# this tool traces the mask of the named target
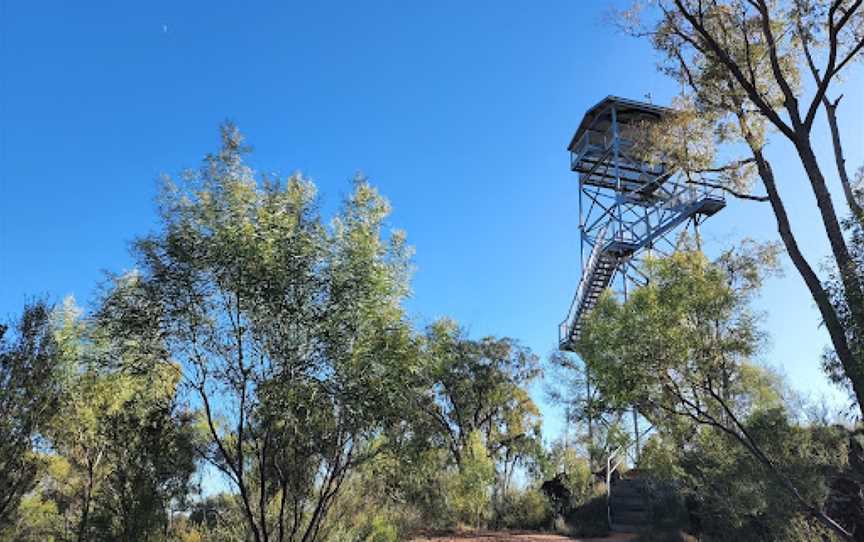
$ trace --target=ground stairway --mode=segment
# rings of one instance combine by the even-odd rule
[[[627,475],[612,482],[609,499],[610,511],[610,530],[617,532],[639,532],[649,527],[651,519],[649,505],[645,492],[645,481],[636,476]]]

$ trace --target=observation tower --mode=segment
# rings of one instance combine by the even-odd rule
[[[726,207],[721,191],[688,182],[685,176],[660,160],[649,161],[639,156],[638,142],[644,140],[650,129],[672,112],[668,108],[609,95],[586,112],[569,145],[571,171],[578,173],[580,251],[582,275],[566,317],[559,326],[559,350],[574,351],[585,318],[594,307],[603,291],[611,286],[625,295],[629,284],[644,284],[646,280],[638,265],[640,257],[652,251],[665,255],[674,251],[682,231],[691,227],[697,230],[702,221]]]

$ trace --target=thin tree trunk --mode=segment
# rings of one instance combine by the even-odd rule
[[[854,269],[854,263],[851,257],[825,180],[809,140],[802,140],[795,146],[810,181],[828,239],[842,279],[850,311],[853,317],[857,329],[864,329],[864,308],[861,303],[862,293],[861,284]]]
[[[84,501],[82,507],[82,512],[77,531],[77,538],[78,542],[84,542],[86,539],[86,533],[90,510],[94,483],[94,462],[88,459],[87,470],[87,484],[85,488]]]
[[[864,379],[861,375],[846,336],[845,331],[831,302],[818,277],[802,253],[792,232],[787,212],[777,188],[772,168],[760,149],[752,149],[759,172],[767,191],[777,223],[779,234],[796,269],[803,279],[817,305],[837,355],[846,373],[850,378],[857,401],[860,409],[864,409]]]
[[[846,166],[846,162],[843,151],[836,113],[836,110],[839,103],[839,98],[833,103],[829,101],[827,97],[823,97],[823,102],[832,138],[836,166],[847,203],[853,215],[860,221],[864,220],[864,211],[855,196]]]

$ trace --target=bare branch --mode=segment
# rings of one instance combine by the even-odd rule
[[[681,13],[701,37],[711,50],[733,75],[738,84],[744,89],[750,99],[758,108],[763,115],[767,118],[783,133],[792,141],[797,137],[794,130],[780,118],[776,111],[765,101],[759,93],[757,88],[745,77],[737,63],[730,57],[728,53],[707,30],[702,22],[695,17],[686,7],[681,0],[673,0]]]
[[[688,173],[686,183],[689,184],[722,190],[736,198],[746,200],[761,202],[768,202],[769,200],[768,196],[757,196],[737,191],[725,185],[699,180],[693,180]]]

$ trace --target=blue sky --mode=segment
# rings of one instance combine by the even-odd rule
[[[565,147],[584,111],[609,93],[639,99],[649,92],[656,103],[667,102],[678,89],[655,69],[656,59],[646,43],[620,35],[607,21],[607,1],[538,2],[161,2],[3,2],[0,71],[0,318],[12,317],[32,296],[74,296],[86,306],[105,271],[129,269],[128,241],[157,227],[154,206],[158,175],[198,166],[203,155],[217,146],[220,121],[235,120],[256,150],[249,161],[259,169],[287,174],[300,169],[316,182],[329,209],[350,189],[349,179],[361,169],[394,204],[391,226],[405,229],[417,252],[414,296],[408,305],[419,326],[441,316],[455,317],[476,336],[491,334],[515,336],[543,357],[555,348],[557,328],[578,282],[577,190]],[[802,281],[787,264],[787,277],[769,282],[760,301],[773,344],[765,359],[785,371],[794,387],[810,394],[834,394],[817,367],[826,338]],[[800,243],[816,264],[827,250],[808,185],[791,151],[776,138],[770,150]],[[764,204],[733,202],[703,229],[712,251],[746,237],[776,239],[773,217]],[[863,80],[858,73],[845,81],[842,123],[850,166],[864,162]],[[560,416],[545,407],[551,438],[560,428]],[[824,126],[817,126],[820,148],[828,152]]]

